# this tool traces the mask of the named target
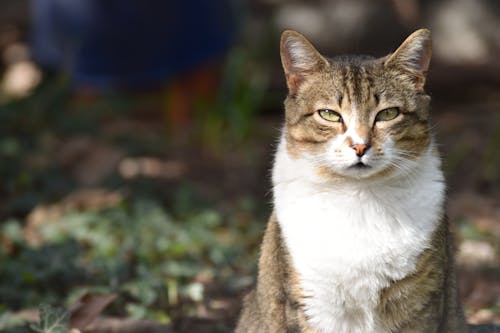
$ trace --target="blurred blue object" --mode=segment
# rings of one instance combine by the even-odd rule
[[[235,11],[231,0],[74,0],[32,0],[32,39],[33,53],[36,61],[46,69],[57,71],[62,70],[69,72],[75,85],[91,86],[96,88],[131,87],[149,87],[166,82],[177,76],[195,69],[222,56],[232,44],[236,29]]]

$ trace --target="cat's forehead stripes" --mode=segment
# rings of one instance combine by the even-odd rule
[[[343,74],[340,78],[343,89],[342,93],[347,99],[350,104],[355,104],[362,105],[366,103],[371,97],[371,88],[373,80],[370,76],[370,74],[365,67],[359,65],[352,64],[348,65],[343,65]]]
[[[371,69],[361,61],[353,63],[345,61],[339,62],[332,61],[332,77],[335,82],[334,86],[338,91],[335,92],[340,110],[344,117],[349,118],[356,113],[358,121],[366,123],[371,121],[371,110],[377,107],[380,101],[379,93],[373,88],[375,79]]]
[[[373,77],[373,73],[371,73],[371,62],[374,60],[370,57],[362,56],[350,56],[348,57],[337,57],[329,59],[332,66],[332,72],[334,80],[338,82],[338,86],[341,91],[340,93],[350,104],[354,102],[361,105],[372,98]]]

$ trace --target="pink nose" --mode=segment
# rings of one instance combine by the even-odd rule
[[[355,150],[357,156],[361,157],[361,155],[362,157],[369,148],[371,146],[368,144],[356,144],[351,147]]]

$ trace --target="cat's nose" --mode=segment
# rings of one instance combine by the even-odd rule
[[[368,144],[364,144],[365,143],[361,144],[356,144],[351,146],[355,151],[357,156],[360,157],[364,155],[366,151],[370,148],[370,145]]]

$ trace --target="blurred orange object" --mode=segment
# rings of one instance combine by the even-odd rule
[[[166,92],[166,119],[168,128],[173,130],[185,128],[192,120],[195,109],[197,105],[208,104],[215,101],[220,78],[220,63],[212,63],[197,70],[175,79],[167,85]]]

